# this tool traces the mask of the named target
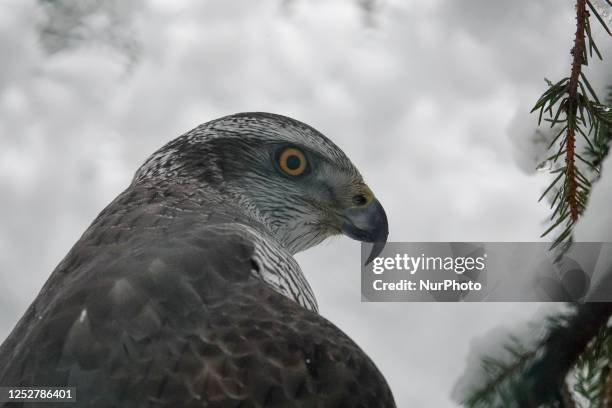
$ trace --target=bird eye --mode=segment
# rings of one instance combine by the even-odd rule
[[[293,176],[298,176],[304,173],[305,169],[306,171],[307,163],[306,158],[303,152],[295,148],[291,147],[282,151],[279,157],[279,165],[282,171],[288,175]]]

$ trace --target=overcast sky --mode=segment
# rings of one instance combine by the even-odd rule
[[[300,119],[326,134],[350,156],[388,211],[392,241],[536,241],[543,229],[547,208],[536,201],[549,179],[534,169],[529,139],[536,121],[527,111],[545,87],[544,77],[557,80],[568,74],[573,31],[573,0],[377,1],[370,15],[355,1],[146,0],[68,1],[1,0],[0,5],[0,323],[0,339],[6,337],[51,272],[101,209],[129,184],[133,173],[149,154],[169,140],[205,121],[240,111],[270,111]],[[373,304],[360,302],[359,245],[343,237],[297,256],[318,297],[321,313],[353,337],[371,356],[391,384],[399,407],[453,407],[449,392],[465,365],[471,340],[498,326],[526,320],[538,308],[538,304]],[[612,82],[609,62],[592,64],[588,72],[598,90]],[[612,57],[611,43],[601,36],[600,47],[609,61]],[[590,228],[580,237],[589,240]]]

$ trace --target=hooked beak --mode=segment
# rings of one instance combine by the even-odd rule
[[[373,261],[384,249],[388,235],[388,223],[385,211],[380,203],[377,199],[373,197],[368,203],[362,206],[351,207],[343,211],[343,222],[341,226],[341,231],[349,237],[359,241],[373,243],[372,249],[365,263],[366,266]]]

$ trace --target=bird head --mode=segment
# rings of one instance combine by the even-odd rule
[[[360,241],[375,243],[368,261],[378,255],[384,246],[388,233],[388,225],[385,211],[363,179],[359,172],[342,150],[322,134],[308,125],[284,116],[266,113],[243,113],[225,117],[203,124],[168,144],[148,159],[135,176],[134,183],[170,178],[174,183],[198,184],[204,192],[213,193],[222,200],[222,205],[237,209],[262,225],[293,254],[313,246],[334,235],[343,234]]]

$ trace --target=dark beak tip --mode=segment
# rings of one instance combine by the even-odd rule
[[[347,236],[365,243],[372,243],[372,247],[364,265],[367,266],[384,250],[388,236],[388,221],[384,209],[378,200],[374,199],[371,203],[366,206],[347,209],[344,213],[344,221],[341,230]]]
[[[364,264],[364,266],[368,266],[372,261],[380,255],[384,249],[386,245],[386,241],[379,241],[373,243],[372,246],[370,253]]]

